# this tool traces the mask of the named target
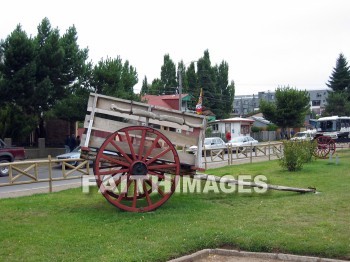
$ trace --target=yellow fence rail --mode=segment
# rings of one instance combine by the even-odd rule
[[[81,159],[65,159],[63,160],[53,159],[48,155],[48,159],[28,161],[19,161],[8,163],[4,163],[0,164],[0,167],[8,168],[8,173],[7,182],[1,182],[0,187],[15,185],[21,185],[35,183],[45,182],[49,183],[49,192],[53,192],[53,182],[58,181],[68,180],[75,179],[80,179],[84,175],[89,175],[90,171],[89,161]],[[61,170],[58,177],[53,175],[53,168],[58,167],[60,166]],[[77,163],[76,165],[72,165],[73,161]]]
[[[279,155],[283,154],[283,142],[267,142],[265,143],[260,143],[256,145],[251,144],[237,147],[235,146],[230,146],[214,149],[203,149],[203,160],[205,164],[205,169],[207,169],[209,163],[222,162],[227,162],[228,165],[233,165],[237,160],[248,159],[252,163],[254,158],[255,159],[263,157],[267,157],[270,161],[272,156],[275,158]]]

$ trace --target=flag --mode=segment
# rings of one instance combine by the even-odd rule
[[[200,94],[197,105],[196,106],[196,113],[198,114],[202,114],[202,94],[203,92],[201,87],[201,89]]]

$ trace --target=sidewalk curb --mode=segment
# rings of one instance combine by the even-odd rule
[[[37,188],[20,189],[12,191],[4,192],[0,192],[0,199],[10,198],[14,198],[26,196],[29,196],[37,194],[49,194],[49,185],[44,185],[46,186],[35,187]],[[52,192],[58,192],[64,190],[81,187],[81,182],[78,182],[74,183],[65,184],[57,185],[53,185],[52,190]]]
[[[234,250],[220,249],[205,249],[200,251],[199,251],[192,254],[188,255],[168,261],[169,262],[193,262],[207,257],[210,255],[218,255],[226,257],[244,257],[248,258],[269,259],[273,259],[283,261],[309,262],[344,262],[347,260],[341,260],[324,258],[316,257],[301,256],[288,254],[278,253],[264,253],[250,252]]]

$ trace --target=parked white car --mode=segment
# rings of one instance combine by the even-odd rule
[[[71,152],[59,155],[56,157],[59,161],[60,160],[66,159],[64,160],[71,159],[80,159],[81,147],[79,146],[77,147],[71,151]],[[67,162],[71,165],[75,166],[77,165],[77,161],[73,161],[71,162]]]
[[[309,130],[308,131],[298,132],[290,139],[296,141],[300,140],[305,141],[305,140],[310,141],[314,139],[316,132],[317,131]]]
[[[250,146],[250,145],[254,146],[258,144],[259,142],[253,138],[249,136],[239,136],[233,138],[226,143],[227,146],[231,146],[233,148],[238,148],[238,151],[242,151],[244,146]],[[255,151],[255,147],[253,147],[253,151]]]
[[[226,148],[226,144],[225,143],[220,137],[210,137],[204,139],[204,148],[207,150],[219,149],[223,149]],[[196,153],[197,153],[198,148],[196,145],[192,145],[194,146],[189,147],[189,152]]]

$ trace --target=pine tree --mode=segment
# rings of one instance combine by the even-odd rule
[[[218,113],[216,109],[216,103],[219,103],[216,99],[216,95],[217,91],[215,87],[214,76],[213,69],[212,68],[208,50],[206,50],[203,57],[198,60],[197,65],[198,69],[197,74],[199,87],[204,89],[203,90],[203,107],[212,110],[215,114]]]
[[[195,70],[195,63],[193,62],[192,61],[186,71],[185,75],[185,79],[186,79],[185,83],[187,87],[187,92],[192,95],[194,96],[198,96],[200,92],[200,88],[198,82],[198,78],[197,74]]]
[[[341,91],[349,91],[350,87],[350,73],[348,64],[346,59],[343,54],[340,54],[338,58],[336,63],[336,67],[334,68],[327,85],[329,87],[334,91],[336,92]]]
[[[327,115],[348,115],[350,106],[350,72],[348,64],[346,59],[344,55],[340,54],[338,58],[336,63],[336,67],[334,68],[327,85],[329,87],[333,90],[329,92],[329,95],[327,99],[327,103],[325,113]]]
[[[163,90],[161,90],[162,93],[167,94],[173,94],[176,92],[175,88],[177,87],[176,72],[176,68],[175,64],[170,58],[169,54],[165,54],[167,55],[164,55],[164,62],[161,68],[161,79],[163,87]]]
[[[143,82],[142,81],[142,86],[140,92],[141,95],[144,95],[149,93],[149,88],[147,80],[147,78],[145,75]]]
[[[35,48],[33,43],[33,39],[29,38],[19,24],[14,31],[1,43],[0,76],[0,113],[2,125],[0,125],[0,132],[2,136],[8,136],[17,139],[30,133],[36,125],[36,109],[32,101],[36,101],[35,92],[36,81],[35,78],[36,71],[35,56]]]

